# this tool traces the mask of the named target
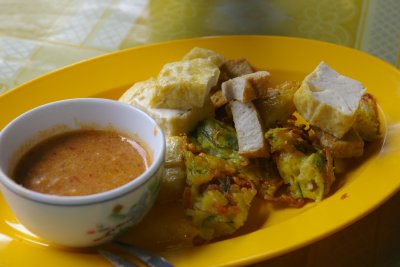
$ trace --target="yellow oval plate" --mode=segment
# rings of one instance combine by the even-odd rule
[[[367,54],[351,49],[321,42],[294,38],[259,36],[229,36],[193,39],[171,42],[134,48],[110,54],[70,66],[41,77],[20,86],[0,96],[0,129],[18,115],[41,104],[62,99],[80,97],[98,97],[117,98],[134,82],[146,79],[157,74],[163,64],[181,59],[184,54],[195,46],[207,48],[217,51],[227,58],[245,58],[258,69],[271,71],[273,83],[289,80],[302,80],[322,59],[339,72],[362,82],[370,93],[376,96],[386,121],[386,134],[383,142],[379,142],[369,145],[366,155],[343,179],[343,184],[335,193],[318,204],[312,203],[301,209],[284,208],[272,209],[269,204],[260,202],[252,208],[249,221],[245,228],[234,237],[194,248],[188,247],[171,246],[172,230],[180,227],[181,221],[174,222],[168,212],[153,214],[144,226],[123,238],[152,249],[166,257],[177,266],[193,266],[242,265],[264,260],[301,247],[322,238],[343,228],[364,216],[397,192],[400,185],[399,171],[400,145],[399,123],[400,119],[400,74],[398,70],[386,63]],[[109,266],[109,263],[92,250],[77,250],[71,251],[55,248],[25,231],[12,214],[0,195],[0,266]],[[186,236],[176,237],[178,241]]]

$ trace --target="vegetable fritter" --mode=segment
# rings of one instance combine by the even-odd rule
[[[270,129],[266,134],[271,146],[271,151],[278,170],[285,184],[289,184],[289,195],[296,199],[305,198],[320,201],[323,197],[327,195],[334,180],[334,176],[331,156],[328,150],[322,150],[312,145],[306,132],[301,128],[293,126],[294,127],[278,128]]]
[[[198,228],[200,236],[207,241],[217,237],[231,234],[244,224],[247,218],[251,202],[256,194],[256,191],[254,183],[238,173],[234,167],[225,160],[209,154],[201,153],[197,155],[189,151],[185,151],[187,182],[188,186],[185,191],[184,196],[184,201],[186,209],[186,214],[190,216],[194,225]]]
[[[238,147],[236,134],[233,128],[216,120],[206,120],[199,125],[191,135],[189,139],[184,136],[186,144],[185,159],[187,180],[186,178],[187,187],[184,194],[184,203],[187,215],[191,217],[194,225],[198,228],[201,238],[208,240],[221,236],[232,234],[245,223],[247,217],[251,202],[257,193],[255,182],[251,177],[251,171],[249,168],[249,160],[239,155],[237,151]]]

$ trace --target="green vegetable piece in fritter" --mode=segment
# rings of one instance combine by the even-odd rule
[[[238,145],[237,136],[235,130],[231,127],[217,120],[213,119],[207,119],[199,124],[197,128],[192,132],[191,137],[200,148],[205,152],[221,158],[226,159],[230,163],[236,167],[240,168],[249,164],[249,160],[238,153]]]
[[[322,199],[325,193],[325,183],[323,169],[324,171],[325,160],[324,156],[321,151],[310,155],[305,158],[304,159],[300,166],[300,170],[297,180],[299,186],[302,194],[304,198],[312,199],[318,201]]]
[[[186,170],[187,180],[187,185],[199,185],[207,183],[217,176],[226,175],[230,175],[236,172],[235,168],[223,159],[217,157],[209,154],[201,153],[198,156],[189,151],[185,151]]]
[[[288,152],[281,151],[279,155],[274,157],[275,162],[280,175],[286,185],[287,183],[289,186],[290,195],[295,198],[304,198],[300,188],[297,178],[300,172],[299,167],[304,157],[300,154],[295,154]]]

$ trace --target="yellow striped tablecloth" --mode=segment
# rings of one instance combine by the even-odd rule
[[[144,44],[200,36],[236,34],[282,35],[322,40],[359,49],[378,57],[400,68],[400,0],[80,0],[0,0],[0,94],[18,85],[47,72],[78,61],[113,51]],[[335,266],[391,267],[400,266],[400,194],[398,194],[377,210],[360,221],[332,236],[299,250],[268,261],[257,264],[254,266],[291,266],[302,267]],[[0,116],[3,111],[0,106]]]

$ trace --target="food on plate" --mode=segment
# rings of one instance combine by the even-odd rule
[[[293,99],[298,113],[302,116],[312,125],[316,126],[338,138],[342,138],[347,131],[351,128],[354,123],[361,98],[365,91],[365,89],[361,83],[338,73],[322,61],[314,71],[307,76],[303,81],[300,87],[296,92]]]
[[[221,90],[224,97],[229,104],[238,139],[239,153],[248,157],[268,157],[269,153],[266,149],[263,133],[263,128],[260,117],[256,108],[252,101],[260,95],[259,92],[266,91],[267,89],[267,84],[270,74],[266,71],[258,71],[231,79],[222,83]]]
[[[190,187],[188,205],[185,213],[192,218],[192,222],[199,230],[200,236],[206,240],[210,240],[217,237],[232,234],[245,223],[251,203],[257,192],[252,182],[237,175],[230,165],[223,164],[222,159],[216,157],[208,154],[201,154],[197,155],[187,152],[187,165],[189,170],[187,180]],[[205,171],[203,178],[192,174]],[[195,183],[199,180],[199,184]]]
[[[251,101],[256,98],[257,98],[257,94],[255,90],[248,79],[243,79],[240,77],[236,77],[238,78],[228,80],[223,83],[222,84],[221,92],[225,99],[225,104],[229,101],[234,100],[238,100],[242,102],[243,103],[247,103]]]
[[[222,90],[218,90],[214,92],[210,95],[210,99],[212,102],[213,106],[217,109],[223,106],[228,102],[223,93]]]
[[[116,188],[133,180],[145,171],[150,163],[149,155],[139,143],[130,137],[112,131],[94,130],[78,130],[57,135],[45,140],[32,148],[22,157],[16,166],[14,173],[14,178],[16,182],[31,190],[46,194],[68,196],[75,196],[95,194]]]
[[[247,60],[243,59],[234,59],[232,60],[226,60],[220,69],[219,83],[213,89],[210,95],[211,100],[213,103],[215,108],[219,108],[229,102],[228,101],[236,99],[242,102],[247,102],[256,98],[259,93],[265,89],[266,82],[269,78],[269,73],[265,71],[261,71],[254,74],[254,70]]]
[[[157,83],[155,78],[150,78],[149,80],[137,82],[120,97],[119,101],[132,105],[142,110],[151,116],[158,124],[162,129],[166,135],[177,135],[183,132],[188,132],[194,128],[198,122],[214,115],[214,108],[210,99],[206,99],[203,106],[199,108],[197,107],[193,107],[189,109],[169,108],[153,108],[150,104],[150,100],[153,94],[157,89],[156,83]]]
[[[166,139],[166,148],[163,183],[161,183],[161,187],[158,199],[159,202],[168,203],[174,202],[180,198],[185,187],[186,175],[186,169],[184,155],[184,149],[185,145],[183,139],[178,136],[167,136]]]
[[[378,109],[376,101],[374,97],[370,94],[367,93],[362,96],[359,109],[357,110],[356,119],[354,124],[354,128],[365,141],[372,141],[377,139],[381,137],[380,123]]]
[[[188,138],[184,136],[186,142],[185,159],[187,179],[187,187],[185,190],[183,202],[186,209],[186,214],[190,216],[194,225],[199,229],[200,236],[206,240],[234,233],[238,228],[242,226],[246,220],[251,201],[257,193],[255,184],[245,171],[249,165],[250,161],[238,153],[238,145],[235,130],[231,127],[216,120],[212,119],[208,119],[200,124],[192,134]]]
[[[255,99],[264,92],[268,90],[267,85],[268,80],[270,75],[267,71],[260,71],[230,79],[222,83],[221,90],[222,88],[222,93],[227,101],[236,100],[240,100],[243,104],[249,102]]]
[[[227,60],[222,64],[221,68],[221,72],[225,73],[230,79],[233,78],[252,73],[254,72],[254,69],[246,59],[242,58],[243,59],[233,59]]]
[[[316,127],[313,128],[313,129],[320,142],[323,147],[328,148],[331,152],[333,157],[338,158],[343,158],[358,157],[363,155],[364,149],[364,142],[357,131],[352,128],[340,139],[339,139],[332,135],[323,131]]]
[[[193,143],[198,144],[197,149],[201,148],[203,152],[214,155],[215,156],[227,160],[229,164],[239,167],[247,166],[249,163],[249,159],[239,154],[239,150],[237,136],[235,129],[232,127],[215,119],[210,118],[199,123],[195,130],[190,133],[191,139]],[[193,145],[188,147],[193,150]]]
[[[225,58],[221,55],[211,50],[206,49],[198,47],[195,47],[187,53],[182,59],[183,60],[189,60],[199,58],[206,59],[213,63],[219,67],[225,62]]]
[[[163,66],[158,75],[156,85],[157,90],[153,94],[150,100],[150,105],[155,108],[168,108],[189,109],[192,107],[202,107],[207,98],[211,88],[217,84],[220,71],[217,65],[206,59],[199,58],[189,60],[185,60],[169,63]]]
[[[322,61],[303,81],[286,81],[276,85],[271,82],[272,74],[266,70],[257,70],[245,59],[227,59],[213,51],[194,47],[180,62],[202,59],[219,68],[219,76],[207,75],[212,78],[212,88],[197,90],[197,75],[186,75],[184,83],[179,83],[179,91],[172,91],[171,95],[159,91],[159,78],[137,83],[123,95],[120,100],[135,105],[160,121],[161,112],[155,116],[154,110],[180,110],[184,105],[178,100],[180,93],[188,112],[198,111],[203,115],[181,122],[187,126],[174,127],[168,120],[162,120],[162,128],[167,130],[167,153],[163,184],[161,188],[161,202],[170,203],[171,199],[180,202],[198,233],[195,243],[208,241],[233,234],[246,223],[254,198],[258,197],[270,202],[299,208],[311,201],[319,202],[331,194],[336,180],[335,174],[345,171],[347,158],[363,156],[365,144],[381,137],[379,116],[375,98],[366,92],[361,83],[338,73]],[[149,100],[154,94],[160,102],[168,103],[168,109],[155,109]],[[197,73],[206,73],[210,65],[198,65]],[[171,77],[171,83],[177,82],[174,76],[163,75],[163,79]],[[162,71],[172,66],[167,64]]]
[[[149,105],[154,108],[190,109],[193,107],[201,108],[208,99],[211,88],[217,84],[220,73],[219,67],[224,61],[223,57],[213,51],[201,48],[195,47],[184,56],[182,60],[166,64],[161,69],[154,84],[155,88],[149,99]]]
[[[239,148],[238,150],[241,155],[249,157],[267,157],[269,154],[266,148],[261,121],[256,108],[252,102],[247,103],[243,103],[239,101],[230,101],[230,106],[235,127],[237,134],[238,143]]]
[[[292,115],[296,110],[293,100],[293,96],[296,91],[300,86],[300,82],[296,81],[286,81],[272,88],[273,87],[268,88],[265,94],[260,97],[254,101],[263,123],[265,129],[273,128],[279,125],[283,125]]]
[[[288,189],[289,195],[295,199],[299,199],[304,198],[319,201],[330,192],[330,188],[335,179],[333,171],[333,162],[329,150],[323,150],[313,145],[307,132],[303,129],[298,127],[293,126],[291,127],[281,127],[270,129],[266,134],[270,144],[274,162],[283,180],[284,184],[288,185]]]

